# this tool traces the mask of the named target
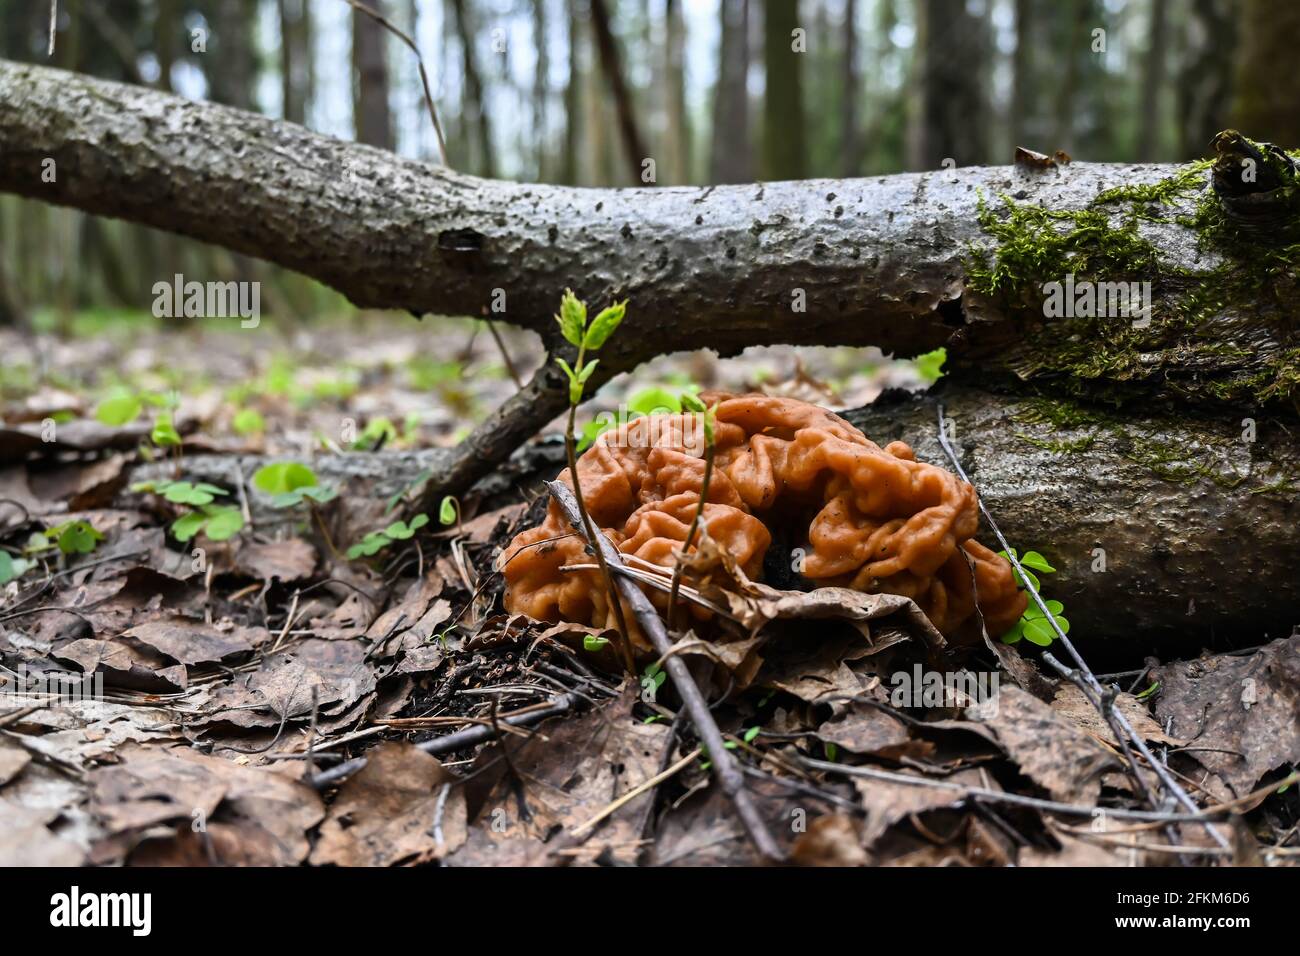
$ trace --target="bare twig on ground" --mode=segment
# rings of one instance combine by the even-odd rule
[[[460,750],[492,738],[494,731],[492,725],[479,725],[444,736],[416,744],[419,749],[432,755]],[[500,718],[499,723],[516,727],[531,726],[549,717],[569,712],[581,701],[576,694],[559,695],[550,705]],[[363,768],[367,763],[367,757],[357,757],[319,774],[308,782],[316,789],[322,789],[336,783]]]
[[[665,770],[643,782],[616,799],[589,820],[570,831],[572,836],[578,837],[642,794],[654,788],[660,783],[670,778],[687,766],[703,752],[697,747]]]
[[[685,710],[709,755],[715,778],[732,802],[740,820],[751,840],[762,855],[773,861],[781,861],[784,857],[752,801],[739,766],[725,745],[725,740],[711,713],[707,702],[682,658],[672,655],[673,644],[660,617],[638,586],[623,575],[616,575],[616,586],[633,611],[644,635],[648,638],[658,654],[666,659],[664,666],[680,696]],[[583,528],[577,502],[569,489],[560,482],[549,482],[548,487],[574,528]],[[601,549],[606,564],[614,568],[622,565],[621,555],[602,533],[587,537],[592,547]]]

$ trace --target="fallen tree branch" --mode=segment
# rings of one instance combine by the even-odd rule
[[[672,653],[673,643],[660,617],[639,587],[625,576],[618,573],[616,577],[618,589],[633,611],[644,635],[649,639],[657,654],[666,659],[664,666],[681,698],[683,706],[708,754],[717,783],[730,799],[745,830],[758,851],[769,860],[780,862],[784,857],[752,802],[739,766],[725,745],[725,740],[713,717],[708,704],[684,661]],[[582,524],[576,500],[570,490],[560,482],[548,482],[547,486],[574,529],[582,530]],[[602,533],[597,532],[595,541],[588,540],[592,548],[601,547],[607,565],[621,567],[623,557]]]
[[[883,177],[665,189],[590,189],[484,180],[258,115],[47,67],[0,61],[0,190],[165,229],[295,269],[341,292],[359,307],[480,317],[493,302],[506,305],[491,318],[536,331],[547,344],[560,344],[551,317],[557,292],[569,286],[584,299],[632,298],[634,305],[619,337],[602,352],[602,367],[619,372],[661,353],[710,347],[725,356],[761,344],[870,345],[907,356],[948,345],[949,368],[1005,378],[1059,376],[1050,354],[1022,350],[1029,335],[1044,332],[1042,306],[988,297],[971,278],[971,247],[996,245],[982,224],[985,201],[1001,208],[1001,197],[1063,215],[1083,210],[1109,190],[1153,186],[1188,170],[1177,166],[1074,163],[1048,173],[1015,167],[976,167]],[[1291,306],[1289,279],[1278,273],[1248,303],[1228,302],[1187,329],[1176,323],[1134,355],[1097,370],[1094,385],[1160,389],[1171,380],[1211,401],[1217,392],[1203,383],[1266,372],[1295,345],[1290,324],[1273,321]],[[1143,235],[1158,253],[1163,274],[1185,276],[1218,266],[1221,257],[1198,248],[1194,229],[1178,221],[1209,188],[1200,179],[1167,215],[1144,219]],[[1113,326],[1086,322],[1069,326],[1083,345],[1113,346]],[[1155,282],[1156,315],[1181,288]]]

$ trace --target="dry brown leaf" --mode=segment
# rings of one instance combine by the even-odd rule
[[[1028,777],[1048,791],[1056,800],[1094,806],[1100,793],[1101,775],[1118,762],[1090,736],[1057,714],[1047,705],[1015,686],[1000,689],[994,707],[984,706],[967,710],[965,714],[993,733],[995,740]]]
[[[1219,777],[1235,797],[1249,793],[1270,770],[1300,761],[1300,635],[1271,642],[1249,656],[1220,655],[1166,665],[1152,670],[1152,677],[1162,685],[1154,708],[1161,722],[1170,728],[1170,733],[1187,741],[1185,755]]]
[[[407,862],[430,862],[458,849],[467,838],[465,791],[454,774],[444,769],[439,761],[408,742],[384,742],[367,753],[367,765],[343,785],[320,829],[320,838],[311,855],[312,865],[389,866]]]

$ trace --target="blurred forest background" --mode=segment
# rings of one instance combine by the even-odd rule
[[[1300,145],[1300,78],[1293,61],[1300,44],[1300,4],[1284,0],[513,0],[368,0],[417,41],[426,61],[453,168],[485,176],[582,185],[664,186],[815,177],[841,177],[936,169],[949,157],[958,165],[1009,162],[1016,144],[1099,162],[1177,161],[1205,155],[1212,134],[1227,125],[1288,146]],[[435,162],[437,140],[423,102],[416,58],[400,40],[341,0],[60,0],[55,66],[230,104]],[[11,197],[0,197],[0,319],[64,316],[105,307],[147,311],[152,283],[174,273],[263,280],[263,310],[299,319],[346,305],[308,281],[200,244]],[[47,64],[48,0],[0,0],[0,57]],[[641,184],[644,158],[655,159],[656,184]],[[207,37],[203,53],[191,48],[195,30]]]

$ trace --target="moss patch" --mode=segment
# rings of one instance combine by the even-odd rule
[[[992,245],[972,244],[966,263],[968,287],[1040,323],[1030,328],[1007,364],[1023,379],[1050,377],[1079,397],[1133,398],[1132,388],[1113,389],[1114,383],[1150,382],[1189,399],[1258,404],[1295,401],[1300,392],[1300,350],[1260,347],[1258,324],[1273,323],[1273,342],[1290,335],[1291,298],[1296,294],[1300,244],[1259,235],[1231,216],[1209,184],[1211,161],[1198,161],[1157,182],[1117,187],[1103,192],[1082,209],[1054,210],[999,194],[997,207],[980,196],[979,222]],[[1043,319],[1043,284],[1062,281],[1068,273],[1078,282],[1150,282],[1153,308],[1149,325],[1139,328],[1129,316]],[[1142,230],[1143,223],[1173,223],[1194,230],[1208,264],[1199,271],[1170,263]]]

